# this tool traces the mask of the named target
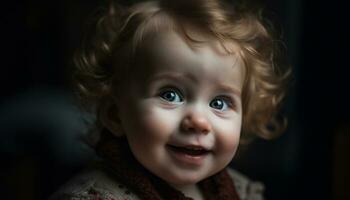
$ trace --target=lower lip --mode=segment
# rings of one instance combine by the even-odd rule
[[[205,154],[199,155],[191,155],[181,152],[179,152],[175,150],[168,146],[167,145],[167,150],[169,151],[171,156],[181,163],[188,166],[199,166],[203,164],[204,160],[209,154],[210,152]]]

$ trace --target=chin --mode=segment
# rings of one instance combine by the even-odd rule
[[[185,176],[184,174],[181,176],[171,177],[167,180],[166,180],[169,184],[174,185],[181,186],[197,184],[197,183],[206,178],[207,177],[201,177],[197,175],[191,176]]]

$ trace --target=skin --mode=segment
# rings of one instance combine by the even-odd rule
[[[125,83],[117,99],[118,115],[123,129],[135,158],[147,169],[187,195],[199,199],[203,198],[197,188],[196,183],[218,172],[227,166],[234,156],[238,146],[240,135],[242,119],[242,107],[240,94],[243,86],[245,72],[243,65],[238,56],[226,53],[218,41],[208,38],[206,42],[195,48],[191,48],[178,33],[170,32],[159,33],[153,37],[146,39],[139,53],[139,58],[131,71],[135,72],[129,77],[130,81]],[[186,163],[174,157],[167,148],[167,144],[175,144],[179,145],[196,144],[210,149],[210,153],[198,164]],[[233,48],[235,44],[230,44]]]

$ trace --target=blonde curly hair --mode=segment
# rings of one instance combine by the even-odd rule
[[[281,42],[275,38],[259,13],[253,12],[238,6],[234,6],[218,0],[160,0],[137,3],[129,7],[124,7],[112,1],[98,12],[92,27],[82,42],[82,46],[75,55],[75,63],[76,69],[74,78],[76,82],[78,94],[85,109],[96,116],[96,121],[94,134],[99,134],[104,127],[104,121],[109,118],[114,109],[112,105],[114,90],[124,73],[128,70],[127,65],[131,63],[136,52],[146,37],[165,30],[178,31],[191,46],[201,42],[189,34],[189,29],[194,29],[218,40],[225,48],[225,41],[231,41],[238,45],[240,51],[238,52],[244,63],[246,70],[245,82],[242,95],[243,109],[243,121],[242,126],[243,136],[254,135],[267,139],[275,137],[285,129],[287,119],[278,117],[279,111],[286,92],[286,85],[291,72],[288,65],[278,65],[278,55],[281,51]],[[226,48],[228,53],[232,53],[230,49]]]

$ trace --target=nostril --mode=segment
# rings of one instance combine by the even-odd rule
[[[191,132],[196,132],[196,129],[195,129],[191,127],[187,128],[184,130]]]

